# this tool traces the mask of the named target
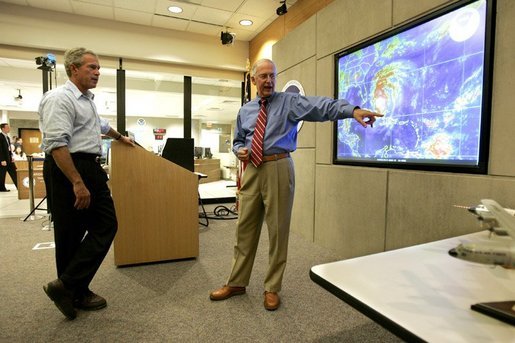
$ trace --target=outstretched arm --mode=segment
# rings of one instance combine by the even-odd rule
[[[376,118],[377,117],[382,117],[385,115],[362,109],[356,108],[353,112],[353,116],[355,120],[359,122],[362,126],[366,128],[369,124],[372,128]]]

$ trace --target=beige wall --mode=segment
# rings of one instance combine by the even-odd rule
[[[298,0],[292,7],[288,8],[288,13],[282,16],[277,17],[273,22],[251,40],[249,46],[249,60],[251,65],[260,58],[272,58],[272,48],[275,43],[283,38],[292,31],[295,31],[298,26],[303,24],[306,20],[310,20],[316,12],[328,5],[335,0]],[[254,98],[256,91],[254,85],[251,85],[251,97]],[[315,37],[310,35],[312,44],[314,42]],[[293,47],[295,50],[302,49],[302,47]],[[292,51],[288,51],[287,54],[295,54]],[[293,35],[299,36],[299,32]]]
[[[296,180],[297,188],[292,221],[292,229],[319,244],[332,250],[344,259],[450,237],[480,230],[475,218],[464,210],[452,205],[477,205],[482,198],[493,198],[506,207],[515,208],[515,155],[511,152],[515,135],[515,121],[511,120],[511,100],[515,82],[513,76],[515,69],[515,41],[511,33],[515,31],[515,1],[498,0],[496,27],[490,158],[488,175],[477,175],[399,170],[332,165],[332,123],[316,123],[314,127],[300,132],[298,150],[293,154],[297,172]],[[334,53],[448,4],[453,1],[435,0],[372,0],[368,1],[334,0],[275,44],[272,49],[273,57],[279,69],[278,89],[290,79],[296,79],[302,83],[308,95],[334,96]]]

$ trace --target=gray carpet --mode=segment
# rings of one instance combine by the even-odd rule
[[[313,265],[334,261],[334,256],[296,234],[291,234],[289,260],[281,294],[282,306],[275,312],[266,311],[263,306],[263,284],[267,263],[268,235],[264,227],[253,273],[247,294],[219,302],[211,302],[207,296],[211,290],[222,286],[229,272],[236,221],[211,220],[209,228],[200,228],[200,255],[197,259],[120,268],[115,267],[111,249],[90,287],[108,300],[108,308],[94,312],[80,312],[74,321],[67,320],[46,296],[41,286],[55,278],[54,249],[31,250],[38,243],[53,241],[53,231],[42,231],[43,220],[24,222],[15,218],[0,220],[1,301],[0,318],[0,342],[399,342],[400,340],[310,280],[309,271]]]

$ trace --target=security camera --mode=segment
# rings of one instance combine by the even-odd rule
[[[234,44],[235,39],[236,35],[235,33],[231,33],[227,31],[225,32],[222,31],[221,34],[221,39],[222,45]]]
[[[276,14],[279,16],[283,15],[287,13],[287,8],[286,1],[279,1],[283,4],[281,6],[276,9]]]
[[[14,98],[15,101],[20,101],[24,98],[23,97],[21,94],[21,89],[17,89],[19,93],[17,97],[16,95]]]

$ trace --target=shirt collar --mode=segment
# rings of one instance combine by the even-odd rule
[[[94,99],[94,94],[89,90],[86,91],[86,94],[82,93],[77,87],[71,80],[67,80],[65,84],[65,87],[71,91],[74,95],[75,98],[78,99],[82,96],[84,96],[92,100]]]
[[[277,92],[274,91],[269,97],[263,98],[258,95],[257,94],[257,98],[256,98],[259,103],[261,102],[261,99],[266,99],[269,104],[274,98]]]

